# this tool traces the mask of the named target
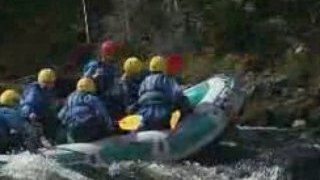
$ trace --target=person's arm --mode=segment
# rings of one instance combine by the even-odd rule
[[[127,108],[126,109],[126,113],[128,114],[132,114],[137,111],[140,107],[139,100],[139,98],[138,99],[138,101],[132,104],[129,104]],[[147,87],[147,83],[146,81],[142,81],[142,84],[141,82],[140,87],[138,91],[138,98],[139,96],[140,98],[145,91]]]
[[[97,66],[97,62],[93,61],[90,62],[85,66],[83,74],[85,77],[93,77],[96,73]]]
[[[35,109],[34,104],[36,100],[37,93],[35,88],[31,87],[31,88],[26,90],[27,92],[23,93],[26,95],[21,100],[20,104],[22,116],[28,118],[34,119],[37,114]]]
[[[58,119],[63,123],[63,121],[66,117],[67,107],[65,104],[65,107],[64,105],[60,111],[59,111],[58,115]]]
[[[192,109],[189,101],[187,97],[184,95],[183,90],[179,84],[173,79],[171,79],[170,83],[171,83],[173,99],[174,104],[176,108],[185,111],[191,111]]]
[[[38,153],[38,148],[44,147],[47,148],[51,148],[52,146],[50,142],[48,141],[44,135],[43,130],[41,126],[36,126],[27,121],[24,124],[23,135],[24,139],[23,140],[26,147],[29,152],[34,153]]]
[[[176,102],[180,100],[183,95],[184,97],[183,90],[179,84],[172,78],[171,78],[169,79],[168,80],[169,85],[167,86],[171,87],[171,97],[173,100],[173,102]]]

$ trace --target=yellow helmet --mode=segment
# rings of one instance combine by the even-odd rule
[[[164,73],[165,71],[166,73],[166,60],[161,56],[156,56],[152,57],[152,58],[149,65],[149,70],[152,72],[159,71]]]
[[[96,87],[94,82],[91,78],[85,77],[81,78],[77,83],[77,85],[76,90],[80,92],[94,92],[96,91]]]
[[[6,90],[1,94],[0,99],[0,104],[9,106],[13,106],[17,104],[19,102],[20,96],[16,91],[12,89],[7,89],[9,90]]]
[[[51,83],[55,82],[56,78],[56,74],[54,70],[49,68],[44,68],[46,69],[43,69],[39,72],[38,77],[38,82],[41,83],[45,84],[47,83]]]
[[[134,57],[129,57],[131,58],[128,58],[125,62],[123,66],[124,72],[128,75],[132,75],[140,73],[142,69],[142,63],[138,58]]]

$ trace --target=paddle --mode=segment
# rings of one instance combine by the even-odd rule
[[[175,130],[177,126],[181,116],[181,111],[179,110],[174,111],[171,115],[170,123],[170,127],[172,131]]]
[[[123,130],[131,131],[136,130],[139,128],[141,120],[142,120],[142,116],[140,115],[130,115],[125,117],[119,121],[119,127]]]
[[[138,129],[140,125],[141,119],[142,121],[142,116],[140,115],[129,115],[119,121],[119,126],[122,130],[133,131]],[[170,125],[171,130],[177,129],[176,128],[178,123],[181,116],[181,114],[180,110],[176,110],[171,114]]]

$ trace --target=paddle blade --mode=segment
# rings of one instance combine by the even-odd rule
[[[127,116],[119,121],[119,127],[123,130],[137,130],[139,128],[141,120],[142,120],[142,116],[138,115],[130,115],[128,116]]]
[[[174,111],[171,115],[170,124],[171,131],[172,130],[176,129],[177,126],[181,116],[181,111],[179,110]]]

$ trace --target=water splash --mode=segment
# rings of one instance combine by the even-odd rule
[[[258,167],[250,161],[233,166],[223,165],[218,165],[210,167],[203,166],[198,163],[194,162],[190,162],[186,161],[188,162],[169,164],[160,163],[152,162],[124,162],[116,163],[112,164],[109,168],[109,173],[112,172],[114,178],[123,176],[125,173],[127,178],[131,172],[131,177],[135,179],[144,179],[163,180],[161,179],[170,180],[211,180],[215,179],[224,180],[277,180],[282,178],[284,172],[282,168],[278,166],[262,166]]]
[[[65,167],[54,161],[46,159],[39,155],[24,154],[16,156],[9,161],[9,163],[1,168],[1,179],[21,179],[25,180],[34,179],[57,179],[70,180],[94,179],[141,180],[216,180],[270,180],[297,179],[320,178],[320,167],[318,162],[320,162],[320,139],[301,139],[299,136],[291,135],[287,132],[268,130],[254,130],[256,133],[251,130],[242,130],[240,135],[230,138],[234,143],[221,143],[214,149],[207,148],[208,152],[200,155],[199,159],[191,157],[188,161],[166,163],[137,161],[126,161],[108,164],[102,167],[85,164],[76,164],[71,166]],[[224,141],[229,142],[228,139],[224,139]]]
[[[43,156],[26,153],[20,155],[14,156],[7,164],[2,167],[1,172],[1,177],[4,178],[20,180],[38,180],[49,179],[78,180],[89,180],[89,178],[85,177],[80,174],[73,171],[67,169],[61,166],[57,163],[51,160],[44,158]]]

